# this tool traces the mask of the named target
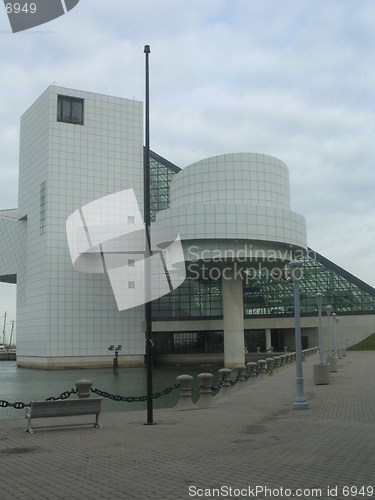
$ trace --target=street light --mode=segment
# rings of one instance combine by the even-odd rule
[[[337,320],[336,313],[332,313],[333,320],[334,324],[334,356],[337,362],[338,359],[337,346]]]
[[[327,321],[327,326],[328,326],[327,330],[329,347],[328,358],[329,363],[332,357],[332,342],[330,328],[330,318],[332,306],[331,305],[327,305],[326,307]]]
[[[293,285],[294,297],[295,330],[296,363],[296,397],[293,404],[293,409],[308,409],[309,405],[304,394],[304,384],[302,362],[301,328],[300,325],[300,309],[299,286],[299,282],[302,276],[302,271],[300,262],[296,259],[295,259],[289,263]]]
[[[338,358],[341,359],[343,358],[343,354],[342,350],[341,341],[340,322],[340,318],[338,317],[336,317],[337,325],[337,334],[338,352]]]
[[[337,372],[337,363],[336,359],[333,354],[332,342],[331,325],[331,314],[332,306],[327,304],[326,308],[328,324],[328,329],[329,349],[329,353],[328,357],[329,369],[330,372]]]
[[[314,381],[316,385],[322,385],[329,384],[329,365],[324,363],[323,341],[322,334],[322,314],[323,294],[319,291],[315,296],[318,309],[318,322],[319,343],[320,361],[319,365],[314,365],[313,367]]]
[[[114,345],[110,345],[108,348],[109,351],[115,351],[115,355],[113,361],[113,372],[114,374],[118,374],[118,354],[120,350],[121,352],[122,346],[123,345],[118,345],[115,347]]]
[[[320,292],[317,292],[315,296],[318,309],[318,322],[319,320],[318,327],[319,342],[320,360],[320,365],[322,366],[325,364],[324,361],[323,342],[322,335],[322,309],[323,299],[324,295]]]

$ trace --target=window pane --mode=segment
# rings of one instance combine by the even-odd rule
[[[72,101],[72,110],[71,115],[72,123],[81,124],[83,123],[83,102]]]
[[[71,110],[71,104],[69,101],[65,100],[62,103],[62,121],[67,122],[71,121],[70,120]]]
[[[68,123],[83,125],[83,106],[84,100],[79,98],[68,96],[58,95],[57,112],[57,121]]]

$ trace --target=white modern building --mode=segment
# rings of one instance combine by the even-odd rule
[[[133,363],[142,363],[144,344],[142,334],[143,308],[139,307],[121,313],[117,310],[112,291],[107,279],[101,275],[83,274],[74,271],[67,246],[66,223],[68,216],[82,205],[122,189],[133,188],[140,203],[143,199],[143,117],[143,108],[140,102],[50,86],[21,118],[20,142],[19,207],[10,217],[1,220],[1,274],[17,276],[17,361],[20,366],[47,367],[100,365],[110,344],[121,344]]]
[[[231,366],[245,362],[245,351],[294,349],[294,330],[292,290],[285,266],[295,254],[304,265],[305,277],[301,284],[302,339],[305,347],[317,345],[316,291],[321,291],[341,320],[341,337],[352,344],[375,332],[375,290],[315,252],[308,251],[304,218],[291,210],[288,169],[280,160],[263,154],[239,153],[217,156],[200,161],[182,169],[152,151],[151,156],[151,205],[153,220],[179,232],[183,246],[187,278],[181,286],[152,303],[155,362],[166,363],[219,362]],[[119,311],[107,274],[81,273],[74,270],[67,241],[66,222],[70,216],[92,202],[127,189],[133,189],[139,206],[143,208],[143,106],[141,102],[58,87],[51,85],[22,116],[20,134],[19,209],[0,211],[0,281],[17,284],[17,365],[26,367],[51,368],[109,366],[113,360],[108,345],[122,345],[120,363],[130,365],[144,364],[144,305]]]

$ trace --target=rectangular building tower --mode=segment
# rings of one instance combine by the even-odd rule
[[[106,274],[85,274],[73,270],[66,235],[66,221],[69,215],[87,203],[124,189],[133,188],[141,210],[143,206],[143,108],[141,102],[58,87],[51,85],[22,116],[20,139],[19,207],[17,225],[18,239],[23,238],[23,258],[17,257],[17,362],[19,366],[47,368],[76,367],[108,365],[111,361],[107,346],[122,344],[122,354],[127,355],[127,363],[143,363],[144,335],[142,331],[143,306],[119,312]],[[13,242],[19,253],[20,242]]]

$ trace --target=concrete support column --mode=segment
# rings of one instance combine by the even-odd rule
[[[271,348],[272,344],[271,343],[271,329],[267,328],[265,331],[265,335],[266,351],[269,352]]]
[[[233,277],[233,270],[230,274],[226,272],[222,279],[223,303],[224,346],[224,363],[225,367],[230,368],[245,364],[244,339],[243,295],[242,279],[238,277]]]

